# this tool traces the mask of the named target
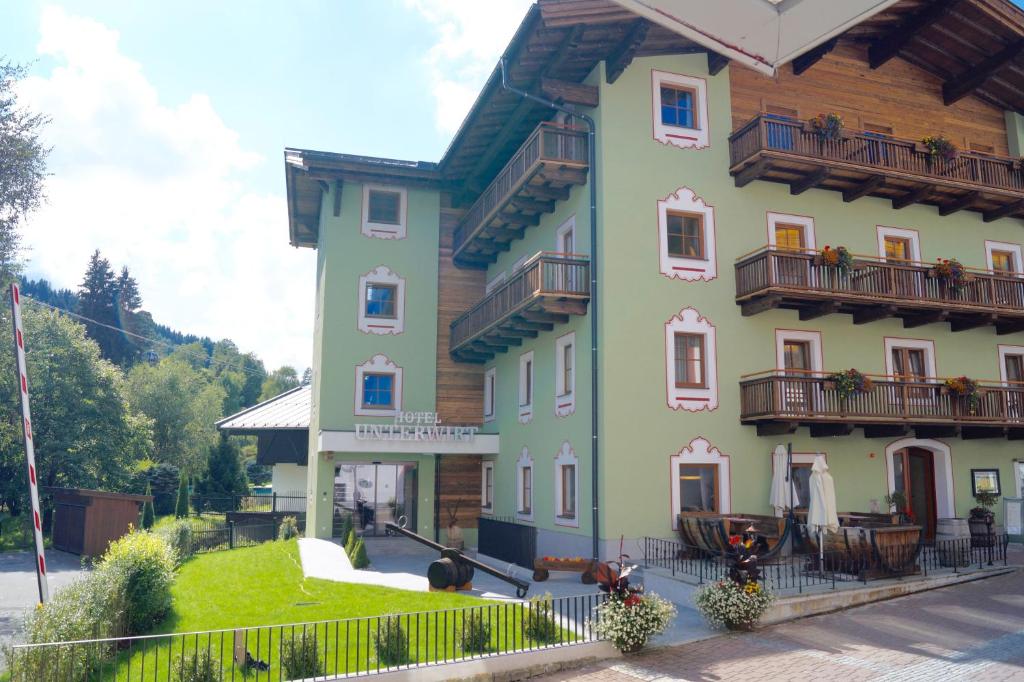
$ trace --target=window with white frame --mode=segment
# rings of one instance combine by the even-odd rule
[[[706,81],[702,78],[655,70],[652,70],[652,110],[654,139],[664,144],[671,145],[681,148],[703,149],[710,145],[707,93]]]
[[[481,507],[482,511],[489,513],[493,511],[494,501],[494,461],[483,461],[482,466],[481,495]]]
[[[921,251],[919,234],[916,230],[883,226],[876,226],[879,256],[889,262],[921,262]]]
[[[484,380],[484,422],[490,422],[495,419],[496,403],[496,368],[493,367],[485,371]]]
[[[659,226],[659,262],[660,272],[667,277],[690,281],[709,281],[717,277],[716,239],[713,207],[707,204],[689,188],[681,187],[676,192],[657,202]]]
[[[569,442],[564,441],[555,460],[555,524],[574,527],[579,527],[579,511],[578,492],[579,470],[577,457]]]
[[[406,237],[407,207],[407,192],[405,188],[377,185],[363,184],[361,233],[369,237],[387,239],[401,239]]]
[[[556,339],[555,366],[555,414],[559,417],[565,417],[575,412],[575,397],[576,355],[575,333],[571,332]]]
[[[779,249],[796,251],[815,250],[816,246],[814,223],[814,217],[772,212],[767,212],[768,230],[768,244]]]
[[[993,241],[985,240],[987,268],[997,275],[1020,275],[1024,270],[1024,261],[1020,244]]]
[[[377,354],[364,363],[356,367],[354,409],[354,414],[360,416],[393,416],[402,410],[402,378],[403,370],[383,354]]]
[[[359,278],[358,328],[361,332],[375,334],[401,334],[404,329],[405,289],[405,279],[401,277],[382,264]]]
[[[693,308],[685,308],[665,323],[665,332],[667,405],[674,410],[682,409],[691,412],[716,409],[718,405],[716,330],[710,321]]]
[[[534,353],[531,351],[520,356],[519,367],[519,381],[518,394],[519,398],[518,419],[520,423],[527,423],[531,421],[533,416],[534,390]]]
[[[722,453],[706,439],[697,437],[670,459],[670,471],[672,506],[672,528],[678,529],[678,514],[685,512],[698,512],[731,513],[731,482],[730,457]]]
[[[533,460],[529,453],[528,448],[524,447],[517,463],[516,484],[516,516],[522,520],[533,520]]]
[[[907,384],[898,395],[914,402],[927,402],[935,399],[935,390],[927,384],[935,383],[937,374],[934,341],[929,340],[886,337],[884,339],[886,374],[892,377],[894,381]]]
[[[577,248],[575,236],[575,215],[573,215],[557,228],[556,233],[556,237],[555,252],[565,254],[573,254],[577,253]]]
[[[822,348],[820,332],[812,331],[777,329],[776,334],[776,369],[793,380],[783,382],[781,398],[785,409],[800,413],[812,411],[820,405],[822,399],[821,384],[816,381],[822,371]]]
[[[1024,416],[1024,346],[1014,346],[998,344],[1000,378],[1007,390],[1006,395],[1006,401],[1009,414],[1017,420]]]

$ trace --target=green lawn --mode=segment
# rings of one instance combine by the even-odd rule
[[[279,659],[295,638],[315,636],[319,657],[327,666],[318,674],[352,672],[378,666],[374,643],[381,620],[342,621],[351,618],[463,608],[443,615],[403,617],[402,624],[407,633],[409,662],[437,660],[462,655],[461,636],[465,614],[473,612],[492,624],[489,650],[515,648],[535,642],[523,633],[523,608],[455,593],[424,593],[303,578],[296,541],[268,542],[256,547],[214,552],[197,556],[182,566],[173,587],[173,611],[154,634],[176,633],[298,623],[317,623],[313,625],[250,630],[243,636],[247,648],[254,656],[271,664],[271,670],[247,679],[279,679]],[[166,670],[197,651],[207,651],[224,666],[225,679],[230,679],[234,634],[230,632],[210,636],[159,638],[118,655],[115,670],[100,675],[100,679],[137,679],[178,680],[177,676],[166,677]],[[572,637],[568,632],[553,628],[553,638],[567,641]]]

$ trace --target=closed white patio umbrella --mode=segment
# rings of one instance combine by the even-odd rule
[[[818,454],[813,464],[809,484],[810,495],[807,520],[808,529],[817,532],[819,540],[819,558],[823,560],[823,537],[824,531],[835,532],[839,529],[834,482],[824,457]]]
[[[790,478],[789,461],[787,449],[784,445],[778,444],[773,453],[773,473],[770,492],[770,505],[774,508],[775,516],[782,518],[787,511],[800,505],[800,501]]]

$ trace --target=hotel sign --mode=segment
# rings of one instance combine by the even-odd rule
[[[393,424],[355,424],[355,439],[363,441],[445,442],[472,442],[480,428],[475,426],[462,426],[442,425],[436,412],[400,412],[395,416]]]

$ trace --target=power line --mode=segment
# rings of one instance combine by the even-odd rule
[[[237,365],[224,361],[215,359],[209,355],[196,353],[188,350],[184,345],[179,345],[169,341],[146,337],[109,324],[104,323],[74,312],[54,306],[50,304],[27,295],[22,292],[21,296],[31,303],[85,322],[112,330],[121,334],[154,344],[164,346],[174,351],[200,360],[204,363],[217,364],[233,370],[241,371],[251,375],[266,378],[267,374],[248,368],[243,365]]]

